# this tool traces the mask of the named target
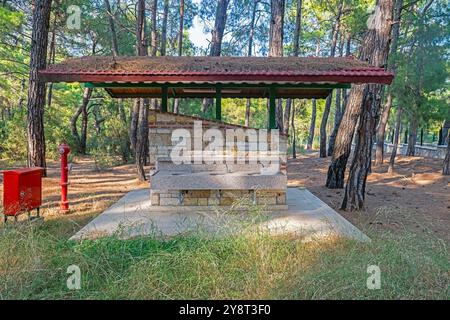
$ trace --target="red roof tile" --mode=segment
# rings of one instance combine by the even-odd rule
[[[394,75],[381,68],[370,66],[364,62],[351,58],[286,57],[160,57],[105,57],[96,56],[70,59],[59,64],[51,65],[46,69],[39,72],[41,79],[48,82],[173,82],[200,82],[223,83],[235,82],[294,83],[372,83],[391,84]]]

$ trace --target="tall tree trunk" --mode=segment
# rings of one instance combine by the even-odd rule
[[[448,140],[448,134],[450,131],[450,120],[445,120],[441,130],[442,140],[440,144],[443,145],[445,145]]]
[[[307,144],[306,148],[307,150],[311,150],[313,145],[315,128],[316,118],[317,109],[316,104],[316,99],[313,99],[312,102],[312,109],[310,126]]]
[[[249,127],[250,125],[250,121],[251,105],[251,99],[249,98],[247,98],[246,102],[245,119],[245,126]]]
[[[370,169],[371,157],[372,141],[376,123],[374,119],[371,121],[372,104],[374,103],[372,91],[367,86],[366,90],[363,109],[358,123],[358,127],[356,132],[357,136],[357,142],[355,146],[354,158],[351,165],[348,179],[342,204],[341,209],[346,210],[349,206],[351,210],[358,210],[362,209],[364,205],[366,181],[368,173]]]
[[[184,23],[184,10],[185,12],[184,4],[184,0],[180,0],[179,15],[180,15],[179,24],[178,43],[178,56],[182,56],[183,48],[183,43]]]
[[[388,92],[387,100],[382,113],[379,124],[377,128],[376,139],[376,148],[375,165],[380,165],[383,163],[384,153],[384,146],[385,134],[386,126],[388,121],[393,98],[391,92]],[[395,0],[394,15],[394,19],[391,32],[391,43],[389,56],[392,57],[396,53],[398,46],[398,39],[400,32],[400,26],[401,16],[403,8],[403,0]],[[392,62],[389,67],[394,73],[396,70],[396,65]]]
[[[283,57],[283,36],[284,16],[285,0],[271,0],[271,15],[269,35],[269,57]]]
[[[296,140],[295,123],[295,104],[293,104],[292,107],[291,125],[292,129],[291,136],[292,134],[292,151],[293,157],[295,160],[296,156]]]
[[[251,21],[250,26],[249,35],[248,50],[247,55],[252,57],[253,45],[254,31],[255,27],[256,13],[259,2],[260,1],[254,1],[252,9]],[[251,99],[247,98],[246,104],[245,119],[245,126],[249,126],[250,121],[251,105]]]
[[[50,48],[49,56],[48,60],[48,64],[52,64],[55,63],[56,49],[56,34],[55,30],[56,26],[53,26],[51,35]],[[54,83],[49,83],[47,91],[47,106],[50,107],[52,102],[53,84]]]
[[[138,124],[138,129],[136,145],[136,163],[138,178],[141,181],[145,181],[146,179],[144,168],[145,162],[146,164],[147,152],[148,148],[146,146],[148,143],[148,116],[149,104],[148,99],[140,99],[139,119]]]
[[[335,109],[334,126],[333,130],[329,138],[328,149],[327,154],[328,156],[332,156],[333,151],[336,137],[339,126],[342,118],[341,103],[341,93],[342,91],[338,89],[336,92]]]
[[[178,41],[178,56],[182,56],[183,48],[183,43],[184,23],[184,10],[185,12],[184,5],[184,0],[180,0],[179,14],[180,16],[179,24]],[[179,113],[179,103],[180,103],[179,99],[174,99],[173,106],[173,112],[175,113]]]
[[[350,91],[347,104],[337,134],[331,163],[328,170],[326,186],[329,188],[344,188],[344,179],[347,162],[350,155],[353,136],[359,116],[362,110],[362,106],[366,104],[365,99],[369,98],[367,90],[367,85],[354,85]],[[371,27],[366,33],[364,37],[359,56],[360,60],[369,62],[371,65],[380,67],[385,66],[389,50],[389,38],[391,26],[390,27],[392,12],[392,0],[388,0],[381,2],[377,0],[377,6],[382,10],[375,10],[375,13],[383,12],[384,16],[378,14],[372,15],[370,19],[372,20]]]
[[[442,174],[445,175],[450,175],[450,130],[447,135],[447,145],[446,154],[443,165],[443,169]]]
[[[395,132],[393,140],[393,148],[390,157],[388,171],[389,175],[394,173],[394,168],[396,155],[400,137],[401,126],[401,122],[402,108],[398,106],[396,115],[396,119]]]
[[[131,111],[130,130],[130,146],[133,153],[137,152],[136,151],[137,132],[138,130],[138,122],[140,106],[140,99],[134,99],[133,102],[133,106]]]
[[[221,56],[222,43],[227,17],[227,11],[229,3],[229,0],[218,0],[215,17],[215,24],[214,28],[212,32],[212,37],[210,51],[210,56]],[[202,112],[207,113],[210,109],[214,100],[210,98],[204,98],[202,106]]]
[[[27,108],[27,135],[28,157],[28,166],[33,167],[38,166],[44,168],[44,176],[46,176],[45,142],[43,117],[44,113],[46,87],[44,82],[38,80],[38,71],[46,68],[47,50],[49,23],[52,0],[35,0],[35,4],[33,12],[33,17],[30,62],[29,84]]]
[[[362,102],[362,109],[354,155],[342,204],[342,209],[359,210],[363,209],[364,205],[366,181],[371,165],[371,158],[373,146],[373,139],[375,132],[377,120],[380,111],[381,97],[383,86],[378,84],[370,84],[365,86]],[[364,49],[369,49],[370,54],[368,59],[370,64],[378,67],[385,66],[388,58],[393,15],[393,0],[377,0],[375,10],[369,21],[369,42],[364,41],[363,45]]]
[[[86,155],[87,135],[88,117],[88,113],[87,109],[92,93],[92,88],[85,88],[83,92],[82,102],[77,109],[75,113],[71,118],[70,123],[72,136],[74,137],[77,143],[77,151],[79,154]],[[78,132],[77,123],[80,116],[82,116],[81,135]]]
[[[114,16],[113,16],[109,0],[104,0],[106,10],[108,17],[109,26],[111,34],[111,49],[113,56],[119,56],[119,52],[118,45],[116,29],[114,20]]]
[[[329,138],[327,155],[332,156],[333,151],[336,137],[337,133],[342,117],[341,99],[341,95],[343,92],[343,90],[337,89],[336,92],[335,106],[334,125],[332,133],[331,133]],[[342,33],[341,33],[340,37],[339,52],[340,57],[344,56],[343,55],[344,41],[344,37]]]
[[[378,166],[383,164],[384,156],[384,150],[385,134],[386,126],[388,121],[393,98],[392,93],[388,92],[386,103],[382,112],[379,124],[377,128],[376,137],[376,146],[375,165]]]
[[[148,148],[148,114],[149,104],[148,99],[136,99],[135,104],[136,109],[133,108],[134,113],[137,109],[137,105],[139,105],[136,128],[135,155],[138,178],[141,182],[146,180],[144,166],[147,160]],[[137,37],[138,55],[143,56],[148,54],[146,42],[146,32],[145,23],[146,19],[145,14],[145,0],[139,0],[138,6],[137,33]],[[152,5],[152,42],[151,51],[152,55],[156,54],[156,42],[153,37],[153,33],[156,33],[156,9],[157,1],[153,0]],[[132,122],[137,120],[132,118]]]
[[[344,112],[336,137],[335,145],[333,151],[332,160],[328,170],[326,185],[330,189],[343,188],[344,186],[344,180],[346,165],[350,154],[353,137],[355,129],[361,109],[360,103],[362,102],[363,96],[364,85],[354,85],[349,94],[347,106]]]
[[[146,36],[145,37],[146,29],[145,6],[145,2],[144,0],[140,0],[138,1],[137,12],[137,18],[136,37],[137,41],[136,43],[137,51],[137,55],[141,56],[145,56],[148,54]],[[156,3],[156,0],[152,0],[154,1],[151,3]],[[153,20],[152,22],[152,30],[153,28]],[[153,51],[153,46],[152,48],[152,53]]]
[[[326,133],[328,119],[330,111],[332,99],[333,97],[333,93],[331,92],[328,96],[326,100],[321,122],[320,127],[320,145],[319,154],[320,158],[324,158],[327,157],[327,131]]]
[[[293,48],[293,55],[297,57],[298,55],[299,57],[300,49],[300,40],[302,21],[302,0],[297,0],[296,17],[295,27],[294,31]]]
[[[300,45],[301,22],[302,12],[302,0],[297,0],[296,17],[293,42],[293,56],[297,57],[299,55]],[[289,133],[289,126],[291,111],[290,111],[293,100],[289,98],[289,99],[286,100],[286,104],[284,114],[284,122],[283,126],[285,135]]]
[[[24,94],[26,81],[25,79],[21,79],[20,84],[19,98],[17,104],[19,110],[21,111],[23,107],[24,98]]]
[[[147,49],[145,33],[145,19],[145,0],[139,0],[137,6],[136,19],[136,54],[140,56],[147,55]],[[140,113],[141,103],[139,98],[134,100],[133,106],[131,111],[130,132],[130,141],[131,149],[136,155],[137,151],[136,148],[137,142],[139,115]],[[152,5],[157,1],[153,0]],[[153,46],[152,51],[153,53]]]
[[[169,0],[164,0],[163,18],[161,32],[161,47],[160,52],[161,56],[165,56],[166,54],[167,31],[167,25],[169,6]]]
[[[219,0],[217,5],[215,19],[215,25],[212,34],[210,56],[221,56],[222,43],[227,17],[227,11],[229,3],[229,0]]]
[[[417,140],[417,132],[418,124],[417,117],[413,115],[410,120],[410,126],[408,131],[409,133],[408,139],[408,143],[406,155],[409,156],[415,156],[415,147]]]
[[[284,23],[285,0],[271,0],[271,13],[269,33],[269,57],[283,57],[283,39],[284,31],[283,33]],[[278,99],[276,106],[276,120],[277,128],[283,133],[283,107],[282,100]]]
[[[328,97],[327,97],[323,114],[320,127],[320,147],[319,156],[322,158],[327,157],[327,134],[326,129],[332,101],[333,96],[333,92],[331,92]],[[341,0],[339,3],[338,11],[332,33],[332,40],[330,53],[330,57],[334,57],[335,53],[340,29],[340,25],[343,8],[343,1]]]
[[[151,56],[156,56],[158,46],[157,43],[157,9],[158,5],[157,4],[157,0],[152,0],[150,9],[151,13]],[[145,17],[145,12],[144,15]]]

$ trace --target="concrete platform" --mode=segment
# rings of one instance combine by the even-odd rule
[[[70,240],[79,240],[96,238],[104,236],[115,235],[122,239],[145,235],[152,235],[158,237],[167,237],[195,232],[235,232],[247,227],[268,231],[272,234],[295,234],[302,237],[306,241],[334,235],[347,237],[366,242],[371,241],[367,236],[322,201],[305,189],[299,188],[288,188],[287,197],[288,210],[277,212],[243,213],[239,213],[229,208],[218,208],[206,212],[202,211],[155,211],[151,209],[149,189],[144,189],[130,192],[88,224],[73,236]]]

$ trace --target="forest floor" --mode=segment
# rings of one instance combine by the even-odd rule
[[[314,194],[358,227],[362,228],[368,224],[379,229],[387,229],[394,232],[405,228],[409,230],[414,229],[419,233],[430,231],[450,243],[450,177],[442,176],[442,160],[428,158],[399,156],[396,161],[395,174],[387,174],[388,163],[386,162],[381,166],[373,168],[373,172],[368,177],[364,212],[351,212],[340,210],[345,189],[329,189],[324,187],[330,158],[319,158],[317,152],[298,155],[297,159],[290,159],[288,167],[288,180],[289,186],[304,186]]]
[[[392,231],[400,230],[406,227],[409,230],[414,229],[418,232],[431,232],[450,243],[450,177],[441,176],[442,160],[418,157],[398,157],[395,175],[387,174],[387,163],[380,167],[373,167],[373,173],[369,175],[366,197],[366,210],[362,212],[351,212],[339,210],[345,190],[339,189],[332,190],[324,187],[330,158],[320,159],[317,152],[310,152],[306,154],[299,154],[297,159],[290,159],[288,166],[288,186],[304,186],[314,194],[358,227],[363,228],[368,225],[380,229]],[[129,191],[147,187],[147,183],[136,180],[134,165],[124,165],[108,168],[98,168],[95,162],[89,157],[83,157],[75,160],[70,176],[69,197],[71,212],[67,217],[74,222],[74,232]],[[48,219],[61,219],[58,209],[60,189],[59,184],[59,163],[50,161],[47,178],[43,179],[43,215]],[[0,184],[0,194],[4,185]]]

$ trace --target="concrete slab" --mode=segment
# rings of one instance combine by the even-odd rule
[[[371,241],[367,236],[322,201],[305,189],[297,188],[287,188],[287,198],[288,210],[277,212],[263,212],[256,215],[249,213],[237,213],[233,210],[220,208],[206,212],[187,211],[183,212],[171,211],[153,211],[150,204],[149,189],[143,189],[130,192],[88,224],[73,236],[70,240],[77,240],[97,238],[102,236],[115,235],[122,239],[145,235],[151,235],[159,237],[167,237],[195,232],[234,232],[245,227],[255,228],[275,234],[295,234],[303,237],[305,241],[334,235],[347,237],[365,242]]]
[[[221,171],[182,172],[166,171],[158,171],[151,176],[151,184],[153,190],[256,190],[282,190],[286,189],[287,181],[287,175],[280,173],[273,175],[263,175],[258,172],[248,172],[238,171],[229,173]]]

